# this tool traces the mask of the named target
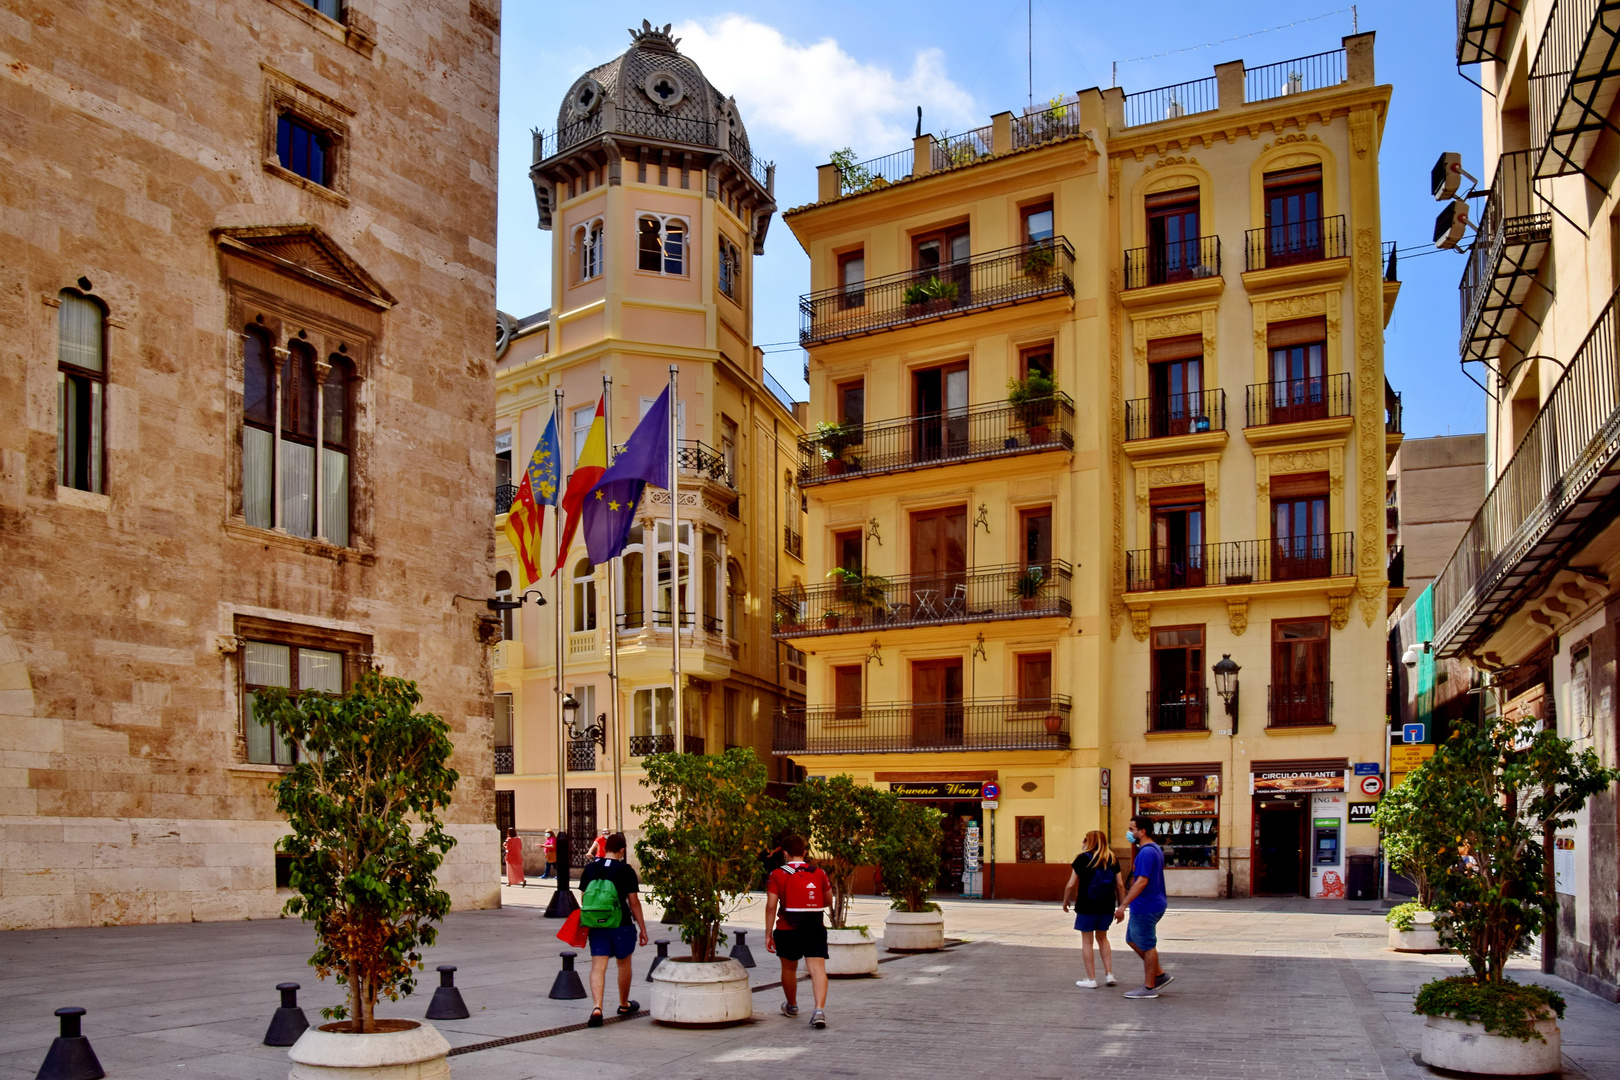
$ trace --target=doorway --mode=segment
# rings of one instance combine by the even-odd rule
[[[965,454],[968,448],[968,367],[966,361],[917,371],[913,376],[917,440],[916,452],[920,460],[931,460]]]
[[[1306,864],[1305,855],[1307,815],[1306,803],[1297,798],[1256,800],[1254,804],[1254,847],[1252,891],[1255,896],[1306,896]]]
[[[934,621],[963,616],[966,611],[966,505],[915,512],[910,517],[911,618],[916,621]]]
[[[964,730],[963,685],[963,664],[960,658],[912,662],[912,698],[913,702],[912,745],[914,749],[937,747],[958,747],[963,745]]]
[[[988,839],[980,803],[969,801],[930,800],[906,800],[918,802],[941,812],[940,873],[933,894],[938,895],[959,895],[963,889],[963,877],[965,868],[964,847],[969,821],[980,824],[981,872],[988,869]]]

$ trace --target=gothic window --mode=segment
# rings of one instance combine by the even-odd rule
[[[576,228],[574,232],[574,246],[578,256],[578,282],[584,282],[602,275],[603,269],[604,245],[604,227],[601,220],[596,220]]]
[[[686,251],[688,227],[684,219],[668,215],[644,214],[638,218],[638,268],[643,271],[681,277],[686,273]]]

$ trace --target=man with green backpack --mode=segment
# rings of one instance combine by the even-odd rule
[[[639,897],[639,877],[625,859],[627,845],[624,835],[616,832],[605,838],[605,856],[590,861],[580,874],[580,925],[587,928],[592,961],[590,984],[595,1006],[586,1026],[595,1028],[603,1026],[603,1004],[607,966],[609,957],[617,959],[620,1003],[616,1015],[626,1017],[638,1012],[640,1005],[629,997],[632,980],[632,954],[638,943],[642,946],[648,945],[648,935]]]

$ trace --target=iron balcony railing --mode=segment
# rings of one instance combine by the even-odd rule
[[[1479,218],[1476,237],[1468,253],[1459,285],[1461,328],[1460,350],[1464,359],[1483,359],[1498,351],[1541,263],[1544,247],[1551,237],[1551,210],[1540,194],[1540,182],[1535,179],[1534,151],[1526,150],[1501,154]]]
[[[698,440],[678,440],[676,446],[676,459],[678,473],[704,477],[715,481],[735,490],[736,484],[731,468],[722,452]],[[619,444],[614,447],[615,455],[623,452],[628,444]]]
[[[955,572],[891,577],[869,576],[862,579],[781,590],[775,592],[775,638],[786,639],[862,631],[1025,618],[1070,617],[1072,565],[1059,559],[1047,564],[1026,566],[1018,564],[965,569]]]
[[[1245,270],[1252,271],[1297,265],[1345,257],[1347,253],[1345,215],[1334,216],[1274,224],[1246,231],[1245,256]]]
[[[1217,79],[1213,76],[1125,95],[1124,107],[1124,126],[1128,128],[1215,110],[1220,106]]]
[[[1208,705],[1207,688],[1198,687],[1177,691],[1159,691],[1151,690],[1147,692],[1147,731],[1152,732],[1175,731],[1207,731]]]
[[[843,427],[836,433],[799,437],[801,487],[855,477],[947,465],[995,457],[1073,448],[1075,423],[1073,400],[1062,393],[1013,405],[1004,402]]]
[[[803,560],[803,538],[801,534],[790,527],[784,526],[783,537],[783,547],[788,554],[798,559]]]
[[[674,752],[676,736],[672,733],[632,735],[629,738],[629,749],[631,757],[645,757],[653,754]],[[703,754],[705,745],[704,737],[685,735],[683,739],[684,752],[688,754]]]
[[[1173,242],[1127,250],[1124,257],[1124,289],[1128,290],[1219,277],[1221,273],[1219,237],[1211,235]]]
[[[993,124],[952,136],[943,133],[931,142],[931,169],[936,172],[970,165],[993,154]]]
[[[1457,24],[1456,62],[1459,66],[1506,58],[1500,54],[1502,36],[1509,19],[1519,13],[1523,0],[1456,0]]]
[[[496,745],[494,749],[494,773],[498,775],[514,774],[515,769],[515,759],[513,745]]]
[[[1246,427],[1258,427],[1350,416],[1353,409],[1353,389],[1350,372],[1250,385],[1246,388]]]
[[[567,745],[566,770],[572,772],[589,772],[595,770],[597,745],[593,739],[569,739]]]
[[[1127,553],[1127,592],[1145,592],[1347,576],[1355,574],[1355,547],[1353,531],[1282,539],[1240,541],[1134,550]]]
[[[511,505],[515,498],[518,489],[516,485],[506,484],[496,486],[494,500],[495,514],[499,515],[509,513]]]
[[[603,111],[549,133],[534,132],[534,165],[544,162],[577,145],[603,134],[623,134],[679,144],[707,146],[725,150],[742,170],[767,192],[773,188],[774,164],[755,157],[745,141],[712,121],[660,112],[620,107],[614,110],[614,122],[605,129]]]
[[[1268,700],[1268,727],[1275,728],[1318,726],[1332,723],[1333,683],[1328,682],[1276,685],[1270,686]]]
[[[839,169],[841,194],[848,195],[887,185],[912,176],[914,171],[914,148],[909,148]]]
[[[995,750],[1051,750],[1068,748],[1071,701],[1066,694],[1040,698],[984,698],[934,704],[907,702],[825,706],[790,710],[776,715],[773,736],[774,755]]]
[[[1279,97],[1337,86],[1347,81],[1346,50],[1343,48],[1245,70],[1245,101],[1250,103],[1274,99]]]
[[[1225,390],[1216,388],[1190,394],[1181,394],[1130,400],[1125,403],[1126,437],[1128,441],[1159,438],[1226,430]]]
[[[1072,99],[1038,108],[1012,119],[1012,145],[1014,149],[1021,149],[1080,134],[1080,112],[1077,99]]]
[[[1620,454],[1620,374],[1617,370],[1616,338],[1620,335],[1620,309],[1612,296],[1492,487],[1448,563],[1434,582],[1435,645],[1442,655],[1454,655],[1479,628],[1507,611],[1513,592],[1526,584],[1523,562],[1538,547],[1573,532],[1565,518]],[[1558,538],[1549,535],[1562,524]]]
[[[1398,392],[1386,393],[1385,410],[1385,430],[1387,435],[1403,434],[1403,407],[1402,394]]]
[[[925,270],[911,270],[807,294],[800,298],[801,344],[808,345],[879,332],[991,308],[1063,295],[1073,297],[1074,250],[1066,238],[1060,237],[985,253]]]
[[[1556,0],[1552,7],[1530,71],[1531,142],[1538,150],[1535,173],[1541,177],[1562,176],[1584,171],[1600,135],[1612,125],[1608,115],[1620,76],[1620,0]]]

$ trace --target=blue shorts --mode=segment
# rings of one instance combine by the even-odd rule
[[[1075,918],[1074,929],[1083,932],[1106,933],[1113,921],[1113,912],[1098,915],[1081,912],[1077,910]]]
[[[1156,928],[1166,909],[1144,910],[1133,905],[1130,909],[1127,927],[1126,940],[1128,944],[1144,951],[1155,949],[1157,944]]]
[[[626,922],[617,928],[589,928],[588,933],[590,955],[594,957],[611,957],[622,960],[631,956],[637,944],[637,929],[633,923]]]

